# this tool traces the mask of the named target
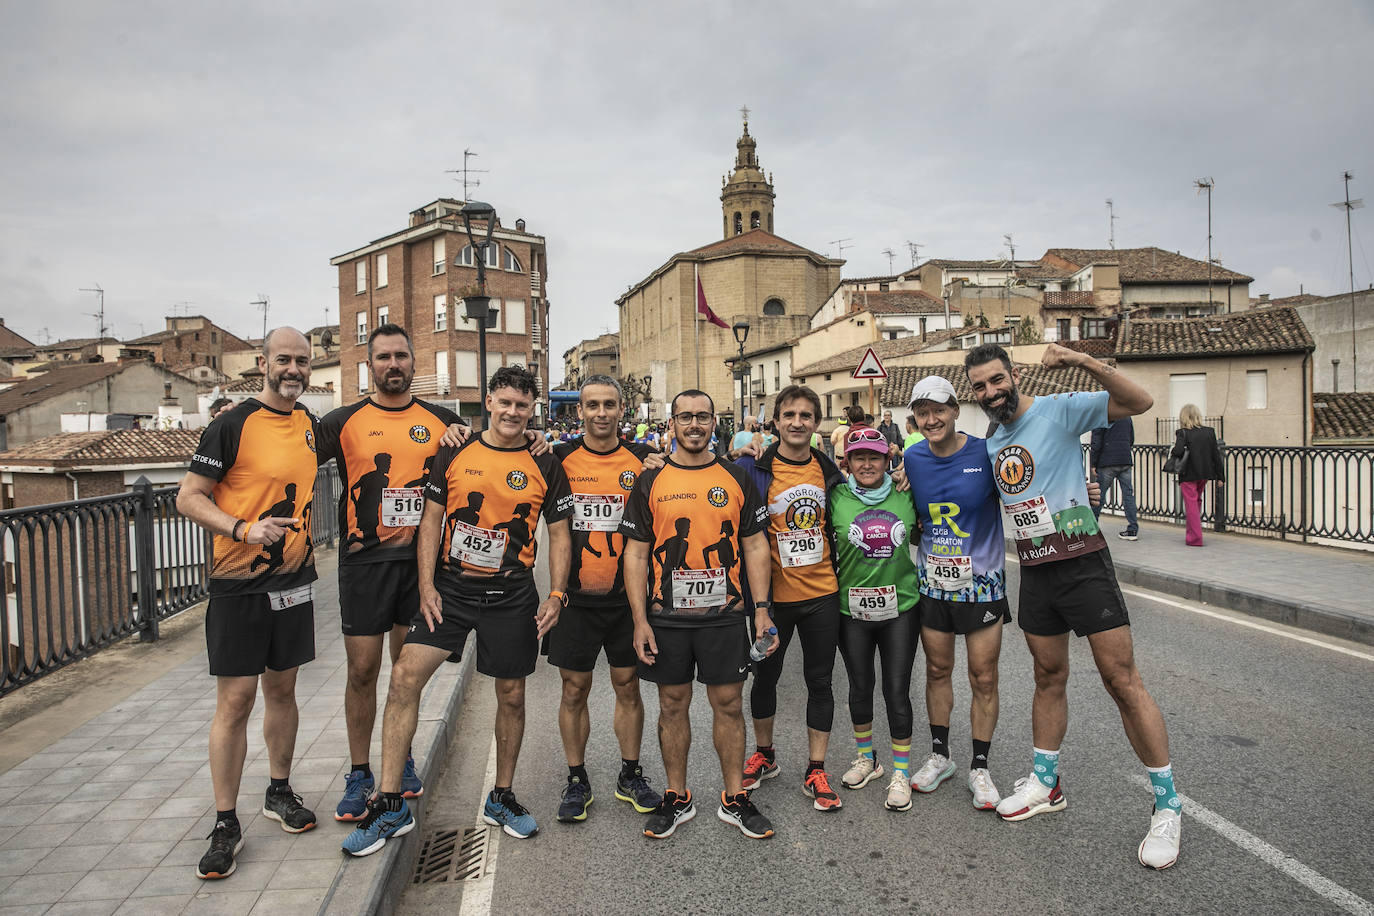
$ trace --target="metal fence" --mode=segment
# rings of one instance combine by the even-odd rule
[[[1156,442],[1160,444],[1172,444],[1180,425],[1179,416],[1159,417],[1155,419],[1156,431]],[[1224,439],[1224,417],[1204,417],[1202,423],[1213,428],[1218,439]]]
[[[155,488],[144,478],[129,493],[0,511],[0,556],[4,570],[5,612],[0,622],[0,696],[133,633],[145,640],[156,640],[160,621],[206,598],[211,551],[209,535],[176,510],[177,487]],[[332,462],[318,470],[311,513],[311,531],[314,544],[333,546],[337,533],[338,472]]]
[[[1282,538],[1290,537],[1374,545],[1374,448],[1230,446],[1221,445],[1226,477],[1225,487],[1209,486],[1204,494],[1203,521],[1217,528]],[[1139,517],[1182,521],[1183,511],[1177,476],[1162,472],[1172,445],[1133,447],[1133,479]],[[1121,511],[1120,492],[1116,489],[1104,495],[1104,511]]]

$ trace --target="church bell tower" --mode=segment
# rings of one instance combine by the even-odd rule
[[[743,119],[743,132],[737,143],[737,154],[734,167],[729,177],[722,180],[723,237],[727,239],[759,227],[771,233],[774,229],[773,213],[775,196],[771,176],[765,177],[758,160],[755,140],[748,131],[749,109],[741,108]]]

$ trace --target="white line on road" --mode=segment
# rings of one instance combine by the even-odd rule
[[[1180,793],[1184,813],[1244,850],[1346,911],[1363,916],[1374,916],[1374,904],[1313,870],[1290,855],[1262,840],[1187,796]],[[1129,780],[1149,790],[1149,779],[1133,773]]]
[[[491,913],[497,854],[502,830],[489,828],[481,817],[489,786],[494,784],[497,758],[495,740],[493,739],[485,774],[480,786],[481,796],[479,801],[476,827],[487,830],[487,848],[484,871],[481,877],[465,884],[462,895],[459,916],[487,916]]]

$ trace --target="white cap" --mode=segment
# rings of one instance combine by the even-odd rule
[[[939,403],[957,404],[957,396],[954,388],[948,380],[938,375],[931,375],[920,380],[913,388],[909,404],[911,408],[919,401],[926,400]]]

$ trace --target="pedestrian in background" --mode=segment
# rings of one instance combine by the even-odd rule
[[[1180,425],[1170,458],[1179,458],[1180,465],[1178,477],[1184,503],[1186,526],[1185,541],[1188,546],[1202,547],[1201,502],[1207,481],[1216,480],[1218,492],[1225,486],[1224,465],[1214,429],[1203,424],[1200,409],[1192,403],[1184,405],[1179,415]]]
[[[1117,535],[1120,539],[1130,541],[1138,540],[1137,509],[1132,476],[1132,449],[1134,442],[1133,424],[1130,417],[1124,417],[1103,428],[1093,430],[1091,434],[1089,472],[1089,480],[1096,480],[1100,484],[1104,502],[1114,482],[1119,483],[1127,527]],[[1100,518],[1101,503],[1093,507],[1095,517]]]

